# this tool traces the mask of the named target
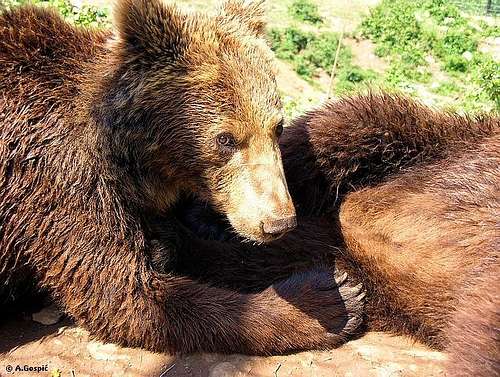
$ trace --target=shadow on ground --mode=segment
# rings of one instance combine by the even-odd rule
[[[87,332],[66,319],[54,325],[46,326],[33,322],[30,316],[20,314],[2,320],[0,324],[0,376],[12,375],[6,372],[7,365],[34,366],[48,365],[48,372],[37,373],[31,372],[18,372],[13,375],[36,376],[49,375],[58,369],[61,377],[110,376],[153,377],[151,376],[202,377],[264,376],[274,377],[291,376],[323,377],[348,376],[356,377],[371,376],[423,376],[427,377],[444,376],[443,368],[444,354],[429,349],[406,338],[379,333],[370,333],[335,350],[320,352],[306,352],[285,356],[263,357],[250,357],[236,354],[232,355],[200,354],[182,357],[153,353],[138,349],[123,348],[112,344],[105,344],[91,340]]]

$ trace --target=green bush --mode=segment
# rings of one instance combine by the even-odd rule
[[[308,22],[314,24],[322,23],[323,20],[319,13],[318,6],[309,0],[294,0],[294,1],[288,9],[288,10],[292,17],[300,21]]]
[[[444,59],[444,65],[443,67],[446,71],[451,72],[463,72],[463,73],[467,72],[469,66],[469,62],[464,58],[462,56],[450,55],[451,56],[446,56]]]
[[[463,19],[460,14],[459,9],[455,5],[451,4],[449,0],[425,0],[421,6],[425,10],[429,11],[430,16],[434,18],[436,21],[441,23],[448,19],[449,20],[453,19],[456,22],[461,22]]]
[[[275,52],[278,58],[291,62],[294,69],[298,74],[312,84],[314,84],[313,78],[321,71],[329,75],[333,66],[339,41],[339,37],[337,33],[329,32],[324,32],[316,34],[304,31],[295,27],[289,27],[282,29],[271,29],[269,33],[272,48]],[[374,72],[369,70],[365,70],[352,64],[352,54],[350,50],[347,46],[342,45],[340,50],[337,64],[336,83],[336,91],[338,94],[348,92],[354,90],[358,84],[372,82],[378,79],[378,75]]]
[[[457,8],[444,0],[425,0],[421,2],[416,2],[412,0],[383,0],[362,23],[361,30],[363,35],[373,40],[378,44],[376,52],[380,56],[393,54],[401,57],[400,62],[411,67],[426,65],[424,57],[433,54],[446,61],[450,60],[450,66],[454,66],[459,61],[458,57],[467,51],[472,53],[476,51],[478,46],[478,32],[469,25],[467,21],[460,14]]]
[[[479,65],[476,75],[475,81],[479,83],[479,85],[495,103],[496,108],[500,111],[500,63],[496,62],[491,58],[482,61]]]
[[[39,6],[56,8],[66,20],[76,25],[99,28],[104,27],[109,25],[109,19],[107,10],[88,5],[84,5],[80,8],[75,6],[68,0],[3,0],[3,6],[10,7],[22,5],[29,3]]]
[[[358,89],[360,85],[371,85],[375,84],[380,85],[380,78],[378,74],[371,70],[366,70],[354,65],[347,65],[349,66],[341,67],[337,76],[337,81],[336,85],[335,90],[337,94],[345,94]]]
[[[315,38],[311,40],[304,52],[305,57],[316,67],[329,71],[332,67],[335,57],[339,41],[339,37],[337,33],[325,32],[320,34]],[[352,60],[352,55],[347,46],[341,46],[341,49],[339,53],[339,60],[338,64],[343,65],[347,64]]]
[[[459,28],[457,29],[449,29],[442,38],[437,41],[434,47],[433,51],[438,57],[443,58],[450,56],[460,56],[467,51],[472,53],[478,50],[478,36],[474,35],[470,30]]]
[[[481,28],[481,35],[484,37],[496,37],[500,35],[500,24],[496,23],[492,25],[488,24],[484,21],[481,20],[479,23],[479,27]]]
[[[272,49],[278,58],[289,61],[293,61],[296,57],[298,53],[305,49],[314,37],[312,33],[305,32],[295,27],[289,27],[284,29],[271,29],[269,33],[269,37]]]
[[[420,74],[417,70],[418,67],[427,65],[425,58],[425,52],[428,47],[430,38],[425,34],[419,21],[416,16],[419,7],[413,1],[393,0],[395,1],[382,0],[379,6],[375,7],[367,18],[361,23],[361,32],[364,37],[372,39],[377,45],[374,53],[380,57],[386,57],[391,62],[391,66],[387,74],[388,83],[395,85],[408,80],[415,80],[420,81],[425,79],[425,75]]]
[[[499,30],[498,26],[490,26],[483,22],[477,26],[462,14],[458,8],[447,0],[424,0],[419,2],[412,0],[382,0],[361,24],[362,35],[373,40],[376,44],[375,54],[385,58],[391,63],[386,75],[388,82],[396,86],[406,86],[412,82],[429,82],[432,76],[428,69],[427,57],[432,57],[440,64],[442,69],[450,74],[451,78],[470,83],[471,87],[484,89],[484,94],[472,89],[462,96],[471,100],[472,92],[478,102],[492,101],[498,109],[498,76],[494,70],[499,68],[493,64],[489,56],[478,51],[479,41],[486,35],[498,35]],[[483,63],[489,61],[488,65]]]
[[[269,34],[271,41],[271,47],[278,58],[292,62],[298,74],[310,80],[317,69],[330,70],[333,64],[338,43],[338,37],[337,33],[327,32],[317,34],[303,31],[295,27],[289,27],[282,29],[271,29]],[[352,55],[346,46],[342,46],[339,56],[339,65],[349,64],[352,57]]]
[[[451,81],[447,81],[447,82],[438,83],[440,84],[432,90],[434,93],[445,96],[451,96],[456,94],[459,90],[459,89],[455,83]]]
[[[348,73],[347,80],[350,82],[356,83],[361,82],[375,82],[380,80],[379,76],[377,73],[370,69],[362,69],[359,67],[355,66],[354,65]]]

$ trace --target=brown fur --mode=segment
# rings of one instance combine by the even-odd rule
[[[499,369],[498,336],[500,303],[497,292],[500,237],[499,219],[500,212],[500,121],[496,116],[469,117],[433,111],[409,99],[382,94],[354,97],[331,103],[298,119],[285,135],[283,142],[283,158],[291,191],[299,213],[315,212],[339,218],[340,228],[332,233],[342,232],[347,249],[337,261],[366,284],[368,296],[368,320],[370,328],[409,334],[433,346],[440,347],[449,345],[452,360],[461,362],[451,370],[475,371],[480,376],[494,375]]]
[[[447,370],[449,375],[458,377],[473,376],[491,376],[498,375],[500,370],[500,332],[498,326],[500,319],[499,301],[500,271],[498,261],[490,266],[481,266],[467,276],[465,283],[457,288],[456,311],[453,315],[449,325],[445,331],[445,338],[448,344],[447,350],[450,355]]]
[[[500,313],[498,261],[500,241],[500,120],[494,116],[468,117],[434,111],[404,97],[380,94],[353,97],[330,103],[295,120],[281,141],[286,174],[299,216],[299,228],[267,247],[241,256],[241,263],[245,263],[252,254],[259,254],[270,265],[275,265],[285,271],[310,259],[335,261],[366,285],[368,299],[367,312],[368,326],[372,329],[407,334],[438,348],[445,348],[450,355],[447,372],[451,376],[493,376],[499,373],[499,317]],[[220,229],[211,229],[212,234],[218,235]],[[197,274],[203,276],[202,271],[191,269]],[[203,221],[215,222],[213,216]],[[324,254],[333,251],[331,258]],[[246,281],[251,288],[253,281]]]
[[[186,247],[188,234],[184,233],[172,210],[182,193],[202,197],[226,215],[240,235],[260,241],[270,240],[287,230],[279,222],[283,216],[289,229],[294,211],[284,178],[276,134],[282,111],[271,69],[271,53],[261,37],[261,12],[256,5],[248,7],[238,1],[227,3],[217,15],[185,14],[173,6],[166,6],[157,1],[122,0],[115,9],[116,33],[91,31],[71,27],[52,11],[27,6],[0,14],[0,280],[3,287],[30,274],[59,301],[65,310],[99,339],[159,351],[183,352],[208,351],[266,354],[332,346],[344,341],[360,322],[361,302],[360,287],[353,287],[345,277],[332,277],[327,271],[314,269],[293,276],[250,295],[203,283],[182,274],[182,259],[176,255],[183,250],[205,256],[212,251],[237,256],[241,248],[199,243],[194,251]],[[219,136],[230,133],[238,145],[223,149]],[[150,237],[156,225],[161,224],[162,245]],[[258,264],[249,267],[256,278],[261,272]],[[212,275],[222,273],[212,265]],[[268,179],[258,185],[264,172]],[[266,223],[273,233],[265,234]],[[228,271],[228,279],[238,276]]]

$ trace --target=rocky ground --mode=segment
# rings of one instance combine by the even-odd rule
[[[110,376],[151,377],[153,376],[208,377],[268,376],[273,377],[325,377],[348,376],[352,377],[445,376],[443,369],[444,354],[429,349],[406,338],[379,333],[370,333],[335,350],[324,352],[304,352],[286,356],[264,357],[252,357],[241,355],[200,354],[183,357],[153,353],[138,349],[123,348],[112,344],[105,344],[91,340],[89,334],[66,319],[59,320],[56,324],[44,325],[32,319],[49,324],[59,319],[53,311],[45,312],[40,315],[19,314],[0,323],[0,376],[44,376],[61,377]],[[45,369],[41,372],[27,371],[8,373],[9,365],[14,368],[18,365],[22,368],[26,365],[30,367],[41,367]]]

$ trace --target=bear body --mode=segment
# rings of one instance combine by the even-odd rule
[[[271,241],[293,226],[293,214],[271,126],[280,123],[280,106],[260,34],[263,27],[256,10],[231,1],[216,18],[186,15],[155,2],[121,1],[117,10],[118,35],[74,29],[50,11],[27,7],[0,15],[0,117],[1,129],[0,278],[4,288],[33,275],[62,304],[65,310],[99,339],[161,351],[210,351],[266,354],[332,346],[344,341],[359,326],[363,297],[360,286],[353,287],[345,275],[333,278],[324,270],[311,270],[314,266],[329,261],[338,264],[365,283],[368,295],[368,323],[371,328],[410,334],[430,344],[450,350],[450,371],[486,375],[498,372],[498,296],[491,288],[498,286],[499,122],[495,117],[471,118],[437,113],[406,99],[387,96],[364,96],[338,101],[296,120],[281,142],[286,177],[299,217],[299,228],[276,241]],[[265,245],[203,239],[192,234],[178,217],[184,210],[180,194],[197,195],[222,213],[240,237],[272,242]],[[272,185],[246,192],[241,187],[266,175],[257,166],[274,167]],[[231,137],[249,132],[260,142],[243,141],[244,152],[234,154]],[[268,215],[262,207],[272,208],[280,216],[262,231],[261,223]],[[261,200],[271,205],[244,207],[245,200],[255,204]],[[220,153],[214,153],[213,139],[220,141]],[[205,41],[207,29],[216,31]]]
[[[435,347],[450,351],[449,375],[491,376],[499,373],[499,336],[500,312],[498,262],[500,247],[500,118],[493,116],[470,117],[435,111],[406,98],[384,94],[370,94],[348,98],[331,103],[296,120],[283,139],[283,159],[289,186],[299,214],[303,213],[329,217],[337,223],[332,229],[333,241],[341,236],[344,252],[338,253],[336,261],[364,283],[367,291],[367,319],[370,328],[410,335]]]
[[[434,111],[407,98],[382,93],[356,96],[329,103],[298,118],[287,128],[281,141],[284,165],[289,187],[297,209],[299,228],[279,240],[246,254],[247,258],[265,247],[265,253],[275,257],[267,260],[285,271],[310,259],[317,259],[331,265],[335,264],[365,285],[367,297],[367,324],[369,329],[409,335],[439,349],[445,349],[449,354],[448,371],[451,376],[491,376],[499,373],[499,336],[500,312],[498,263],[500,239],[500,119],[494,116],[471,117]],[[196,277],[205,275],[199,268],[190,268]],[[313,244],[311,234],[318,236]]]
[[[238,1],[227,2],[216,15],[189,14],[157,1],[119,0],[115,10],[116,32],[87,31],[67,24],[53,11],[28,6],[0,13],[0,280],[3,288],[32,275],[60,303],[65,311],[101,340],[159,351],[182,352],[207,351],[265,354],[334,346],[345,340],[359,325],[362,306],[360,287],[351,285],[347,278],[316,269],[303,272],[251,294],[211,285],[182,274],[182,261],[177,254],[190,249],[189,237],[172,212],[182,195],[201,197],[223,213],[240,236],[260,242],[273,240],[295,226],[295,211],[285,182],[278,144],[281,128],[282,110],[271,69],[272,54],[262,38],[261,8]],[[227,251],[218,242],[196,244],[199,255]],[[165,239],[160,245],[152,236],[158,226]],[[247,266],[249,272],[258,275],[261,263]],[[238,255],[246,250],[234,245],[228,254]],[[228,271],[228,279],[245,279]],[[155,256],[162,255],[161,269]],[[215,265],[210,272],[221,274]]]

